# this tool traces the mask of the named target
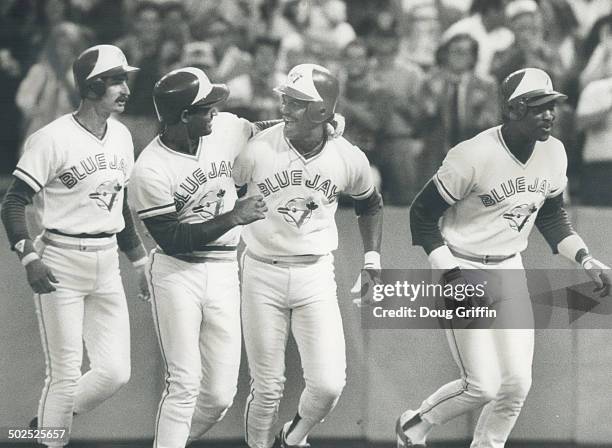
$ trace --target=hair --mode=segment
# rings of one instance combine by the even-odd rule
[[[491,10],[503,10],[505,6],[504,0],[473,0],[470,9],[470,14],[484,14]]]
[[[442,42],[436,51],[435,56],[435,61],[438,66],[446,65],[448,58],[448,51],[452,43],[453,43],[461,39],[466,39],[470,41],[472,45],[472,50],[473,62],[470,68],[472,70],[474,69],[478,61],[479,45],[478,41],[471,35],[467,33],[459,33],[454,35],[447,40]]]

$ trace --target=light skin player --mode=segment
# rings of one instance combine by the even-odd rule
[[[452,284],[464,283],[475,275],[488,280],[487,304],[496,310],[502,328],[467,328],[455,320],[446,331],[451,351],[461,371],[461,378],[443,386],[423,401],[418,410],[407,410],[396,420],[397,447],[424,447],[429,433],[437,426],[467,412],[482,409],[474,433],[471,448],[500,448],[504,446],[517,419],[530,388],[534,341],[533,316],[521,256],[534,224],[545,238],[553,251],[580,265],[596,285],[596,292],[603,297],[610,293],[609,268],[592,256],[583,240],[573,229],[563,206],[563,192],[566,186],[567,157],[563,143],[551,136],[557,103],[567,97],[554,90],[549,76],[543,70],[528,68],[510,74],[502,84],[503,125],[489,129],[451,149],[435,175],[414,200],[410,214],[413,244],[424,247],[433,269],[443,272],[441,281]],[[449,301],[448,306],[453,307],[462,302]]]
[[[28,282],[33,290],[46,364],[46,376],[37,416],[37,427],[71,428],[73,415],[89,411],[114,394],[130,378],[130,337],[127,305],[119,271],[117,245],[132,262],[138,274],[141,298],[148,299],[148,289],[144,271],[146,252],[135,229],[126,198],[126,190],[133,164],[133,146],[130,132],[110,114],[123,112],[130,93],[127,83],[127,74],[138,69],[129,66],[121,50],[111,45],[100,45],[84,51],[73,64],[73,71],[81,96],[81,103],[77,111],[59,118],[32,135],[25,143],[25,151],[13,173],[14,180],[5,197],[2,209],[2,220],[12,247],[25,267]],[[45,231],[32,242],[26,225],[25,208],[37,194],[42,196],[42,224]],[[90,360],[91,369],[81,376],[83,340]],[[49,447],[63,446],[68,440],[42,440]]]
[[[337,79],[325,68],[312,64],[301,64],[292,69],[285,84],[276,89],[281,95],[281,112],[284,122],[263,131],[252,139],[236,161],[233,174],[237,187],[247,186],[247,195],[263,195],[268,208],[264,219],[251,224],[242,231],[246,249],[242,267],[242,317],[244,337],[252,382],[245,410],[246,442],[251,448],[288,447],[308,447],[307,438],[312,429],[331,412],[338,400],[345,383],[345,348],[342,323],[337,301],[332,251],[337,248],[337,231],[334,219],[339,192],[353,196],[365,252],[366,282],[380,280],[380,249],[382,234],[382,199],[372,183],[369,164],[363,152],[343,138],[328,139],[325,130],[334,113],[339,92]],[[304,373],[305,388],[301,395],[297,414],[293,420],[284,424],[278,437],[274,438],[274,428],[285,379],[285,347],[290,331],[296,340]]]

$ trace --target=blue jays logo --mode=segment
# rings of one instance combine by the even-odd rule
[[[207,220],[211,219],[220,214],[223,209],[224,203],[224,197],[227,191],[221,189],[216,192],[212,191],[208,191],[199,201],[197,205],[192,208],[192,212],[199,214],[203,219]]]
[[[294,198],[289,201],[283,206],[277,208],[277,210],[283,217],[285,221],[299,228],[307,222],[311,218],[313,211],[317,209],[320,206],[311,198],[306,199],[302,198]]]
[[[89,194],[89,198],[94,199],[97,206],[101,208],[110,212],[115,204],[118,194],[122,190],[123,186],[116,180],[104,182],[97,187],[95,192]]]
[[[516,231],[520,232],[528,221],[531,215],[537,211],[536,205],[532,203],[530,204],[522,204],[513,208],[510,212],[503,213],[503,216],[508,222],[511,228]]]

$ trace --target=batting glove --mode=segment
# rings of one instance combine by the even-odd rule
[[[341,114],[335,113],[331,121],[327,124],[326,128],[327,134],[331,139],[334,139],[342,136],[345,129],[345,118]]]
[[[611,268],[601,262],[590,255],[586,255],[581,262],[583,268],[591,279],[596,284],[596,288],[592,292],[598,293],[599,297],[604,297],[609,296],[612,282],[611,277]]]

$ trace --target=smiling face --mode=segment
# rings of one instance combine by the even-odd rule
[[[194,139],[208,135],[212,132],[212,123],[213,119],[217,114],[217,109],[209,106],[196,106],[189,109],[183,113],[182,120],[186,127],[190,139]]]
[[[281,95],[281,107],[280,109],[282,117],[285,123],[284,130],[284,135],[290,139],[301,139],[309,137],[313,134],[313,131],[319,129],[322,125],[319,123],[313,123],[308,117],[307,112],[310,102],[296,99],[286,95]]]
[[[122,113],[129,98],[130,90],[127,84],[127,74],[119,74],[117,75],[103,78],[106,88],[104,95],[100,99],[100,106],[103,111],[109,113]]]

